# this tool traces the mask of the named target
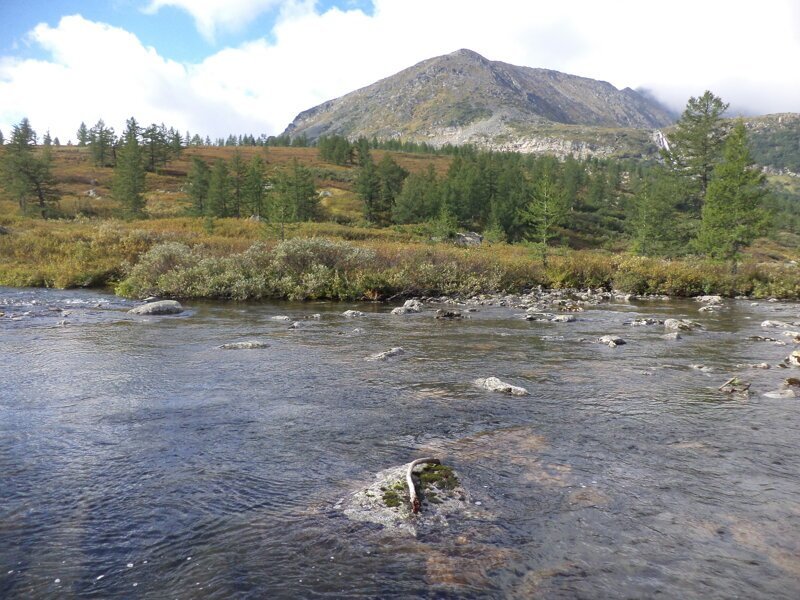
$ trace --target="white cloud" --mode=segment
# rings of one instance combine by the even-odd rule
[[[734,1],[675,0],[654,15],[655,4],[631,0],[619,0],[611,5],[585,0],[559,4],[494,0],[490,3],[465,0],[376,0],[372,16],[357,10],[330,9],[321,14],[312,2],[282,3],[270,40],[260,39],[220,51],[193,65],[167,60],[126,31],[74,16],[63,18],[56,28],[41,24],[32,31],[30,40],[52,54],[49,60],[0,59],[0,128],[7,132],[8,125],[27,115],[38,130],[48,127],[63,140],[73,136],[78,124],[102,118],[119,128],[131,113],[144,122],[161,122],[215,137],[238,132],[279,134],[298,112],[394,73],[421,60],[467,46],[493,60],[563,71],[609,81],[618,87],[646,87],[677,109],[691,96],[710,89],[733,105],[762,113],[800,110],[800,70],[793,67],[800,56],[800,13],[792,0]],[[272,5],[273,0],[239,0],[230,14],[243,14],[252,7]],[[236,22],[230,17],[215,17],[217,8],[206,11],[212,29]]]
[[[148,6],[144,9],[146,13],[154,14],[164,7],[173,7],[181,9],[189,13],[192,17],[199,32],[209,41],[213,41],[218,31],[222,30],[234,32],[239,30],[249,21],[278,5],[281,0],[151,0]]]

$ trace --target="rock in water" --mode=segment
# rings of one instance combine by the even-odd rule
[[[243,341],[239,342],[226,343],[218,347],[221,349],[227,350],[244,349],[261,349],[269,347],[269,345],[263,342],[253,341]]]
[[[343,317],[350,318],[354,318],[361,317],[365,316],[365,313],[357,310],[347,310],[342,313]]]
[[[761,323],[761,327],[770,328],[788,328],[790,325],[786,323],[778,321],[766,320]]]
[[[462,319],[463,315],[461,312],[456,310],[439,309],[436,311],[435,318],[438,319]]]
[[[721,304],[723,300],[721,296],[717,295],[705,295],[703,296],[699,296],[695,297],[695,301],[711,305],[717,305]]]
[[[494,377],[476,379],[474,384],[489,391],[506,393],[519,396],[527,395],[528,391],[522,387],[512,385]]]
[[[159,301],[147,303],[134,308],[128,311],[130,314],[141,315],[172,315],[181,313],[185,310],[179,302],[172,300],[162,300]]]
[[[411,510],[406,482],[406,474],[409,464],[385,469],[376,474],[373,482],[338,502],[334,508],[342,511],[345,516],[354,521],[375,523],[383,526],[389,532],[416,535],[418,531],[447,526],[447,518],[452,515],[472,516],[470,497],[460,482],[460,478],[456,472],[448,467],[421,465],[414,469],[415,488],[422,501],[422,511],[414,516]]]
[[[368,360],[375,361],[384,361],[391,358],[405,354],[404,348],[400,347],[394,347],[389,350],[372,355],[366,359]]]
[[[703,327],[698,323],[693,321],[682,319],[671,319],[673,318],[664,320],[664,325],[665,329],[669,330],[680,331],[690,331],[694,329],[699,329]]]
[[[550,319],[552,323],[553,322],[560,323],[573,322],[576,320],[574,316],[570,314],[564,315],[558,315],[554,316]]]
[[[599,338],[598,341],[600,343],[605,344],[612,348],[622,345],[626,344],[625,340],[620,337],[612,335],[606,335]]]
[[[417,313],[421,312],[423,307],[422,303],[418,300],[414,299],[410,299],[405,302],[403,306],[394,308],[391,312],[391,314],[396,315],[400,315],[410,313]]]

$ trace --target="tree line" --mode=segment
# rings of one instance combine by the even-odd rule
[[[513,243],[525,241],[539,246],[544,262],[552,243],[618,245],[621,238],[628,238],[635,253],[668,257],[692,251],[736,262],[742,249],[768,230],[765,178],[752,164],[745,126],[723,118],[728,105],[709,91],[690,99],[658,161],[575,159],[481,151],[469,145],[451,149],[453,157],[446,172],[438,174],[432,165],[420,173],[409,173],[387,152],[377,161],[371,152],[381,143],[363,138],[351,141],[341,136],[324,136],[316,142],[322,161],[355,167],[353,189],[363,203],[363,219],[376,227],[430,222],[444,235],[464,228],[483,232],[489,239]],[[247,164],[237,150],[228,162],[220,159],[210,165],[193,157],[185,185],[194,214],[210,217],[257,217],[280,223],[317,219],[321,216],[312,172],[296,161],[286,168],[267,173],[265,161],[256,155]],[[133,217],[143,216],[144,172],[157,170],[178,156],[183,148],[200,140],[163,125],[140,126],[132,117],[120,137],[101,120],[88,129],[83,122],[77,131],[78,146],[87,146],[96,166],[114,166],[113,194]],[[27,118],[13,128],[2,155],[3,186],[25,212],[32,205],[45,218],[57,196],[51,172],[53,141],[47,133],[40,144]],[[264,144],[306,145],[307,139],[279,136],[281,140],[258,138]],[[260,144],[255,138],[230,138],[225,145]],[[775,204],[788,213],[794,208]]]

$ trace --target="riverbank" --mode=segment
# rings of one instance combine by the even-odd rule
[[[23,287],[112,287],[120,295],[133,298],[155,295],[172,298],[331,300],[373,300],[417,296],[469,296],[497,293],[520,293],[537,287],[618,290],[625,293],[690,297],[704,294],[800,299],[800,271],[795,263],[785,260],[766,262],[752,257],[733,273],[727,265],[700,259],[665,260],[597,250],[556,250],[544,266],[536,249],[522,245],[490,244],[467,248],[428,241],[409,229],[370,229],[328,224],[298,224],[287,227],[287,241],[280,242],[277,232],[258,222],[230,219],[207,221],[191,217],[131,222],[107,220],[13,222],[6,225],[7,234],[0,235],[0,285]]]

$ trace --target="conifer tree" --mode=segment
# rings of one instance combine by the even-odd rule
[[[228,166],[223,159],[217,159],[212,167],[209,180],[209,186],[207,208],[207,213],[213,216],[220,217],[230,217],[230,179]]]
[[[429,165],[426,172],[409,175],[405,180],[392,208],[392,218],[395,223],[421,223],[435,218],[441,211],[441,200],[440,185],[433,165]]]
[[[207,213],[207,203],[209,191],[210,175],[210,170],[207,164],[201,159],[197,157],[193,157],[191,166],[187,175],[187,188],[188,194],[192,202],[192,212],[197,215],[203,215]]]
[[[359,161],[360,165],[354,186],[357,194],[364,204],[364,216],[367,221],[374,223],[378,222],[380,218],[379,212],[380,192],[380,181],[376,167],[367,148],[367,152],[362,152],[363,148],[359,143]]]
[[[78,142],[78,146],[82,147],[86,146],[89,138],[89,133],[87,128],[84,122],[81,122],[76,134]]]
[[[87,139],[91,152],[92,157],[96,166],[104,167],[113,164],[113,147],[116,140],[113,128],[106,127],[104,121],[101,119],[89,130]]]
[[[2,130],[0,130],[0,145],[3,145],[5,142]]]
[[[676,217],[677,184],[669,174],[653,171],[636,182],[630,226],[633,240],[633,251],[638,254],[648,256],[670,254],[679,240],[679,232]]]
[[[561,224],[566,215],[568,206],[563,188],[559,179],[558,166],[557,160],[552,157],[544,157],[538,161],[538,169],[533,180],[530,185],[529,202],[523,211],[523,218],[528,225],[527,238],[538,243],[543,265],[547,267],[548,251],[549,243],[554,236],[557,226]]]
[[[144,212],[145,202],[143,194],[145,189],[145,171],[141,147],[139,143],[140,129],[132,116],[126,123],[126,129],[122,137],[122,145],[118,153],[114,174],[112,189],[113,196],[122,203],[128,215],[134,217],[141,217]]]
[[[231,160],[230,169],[231,195],[231,216],[240,217],[243,206],[243,200],[245,177],[247,167],[242,158],[241,151],[237,148],[234,152]]]
[[[26,117],[18,124],[13,126],[9,140],[0,159],[0,169],[2,173],[0,183],[9,195],[15,199],[23,213],[27,211],[29,199],[36,201],[39,213],[42,218],[48,218],[52,206],[58,199],[51,172],[51,164],[50,147],[45,147],[37,151],[36,146],[36,134]]]
[[[317,217],[319,209],[319,201],[316,191],[313,176],[310,170],[299,163],[297,159],[293,159],[290,167],[280,172],[276,182],[277,194],[285,204],[286,209],[283,213],[289,217],[288,221],[309,221]]]
[[[764,232],[766,220],[761,205],[766,194],[764,174],[754,168],[747,143],[747,134],[743,122],[739,119],[725,143],[722,161],[714,168],[702,212],[702,219],[697,241],[698,248],[713,257],[730,261],[734,271],[742,248],[746,247],[760,234]]]
[[[251,160],[247,167],[243,188],[243,202],[250,214],[258,217],[262,217],[266,215],[265,196],[265,188],[266,184],[264,163],[261,157],[256,154]]]
[[[670,149],[662,153],[667,162],[688,181],[689,201],[687,208],[699,216],[714,167],[720,159],[728,127],[722,117],[729,105],[709,91],[705,91],[701,97],[690,97],[685,110],[676,125],[675,132],[669,136]]]

